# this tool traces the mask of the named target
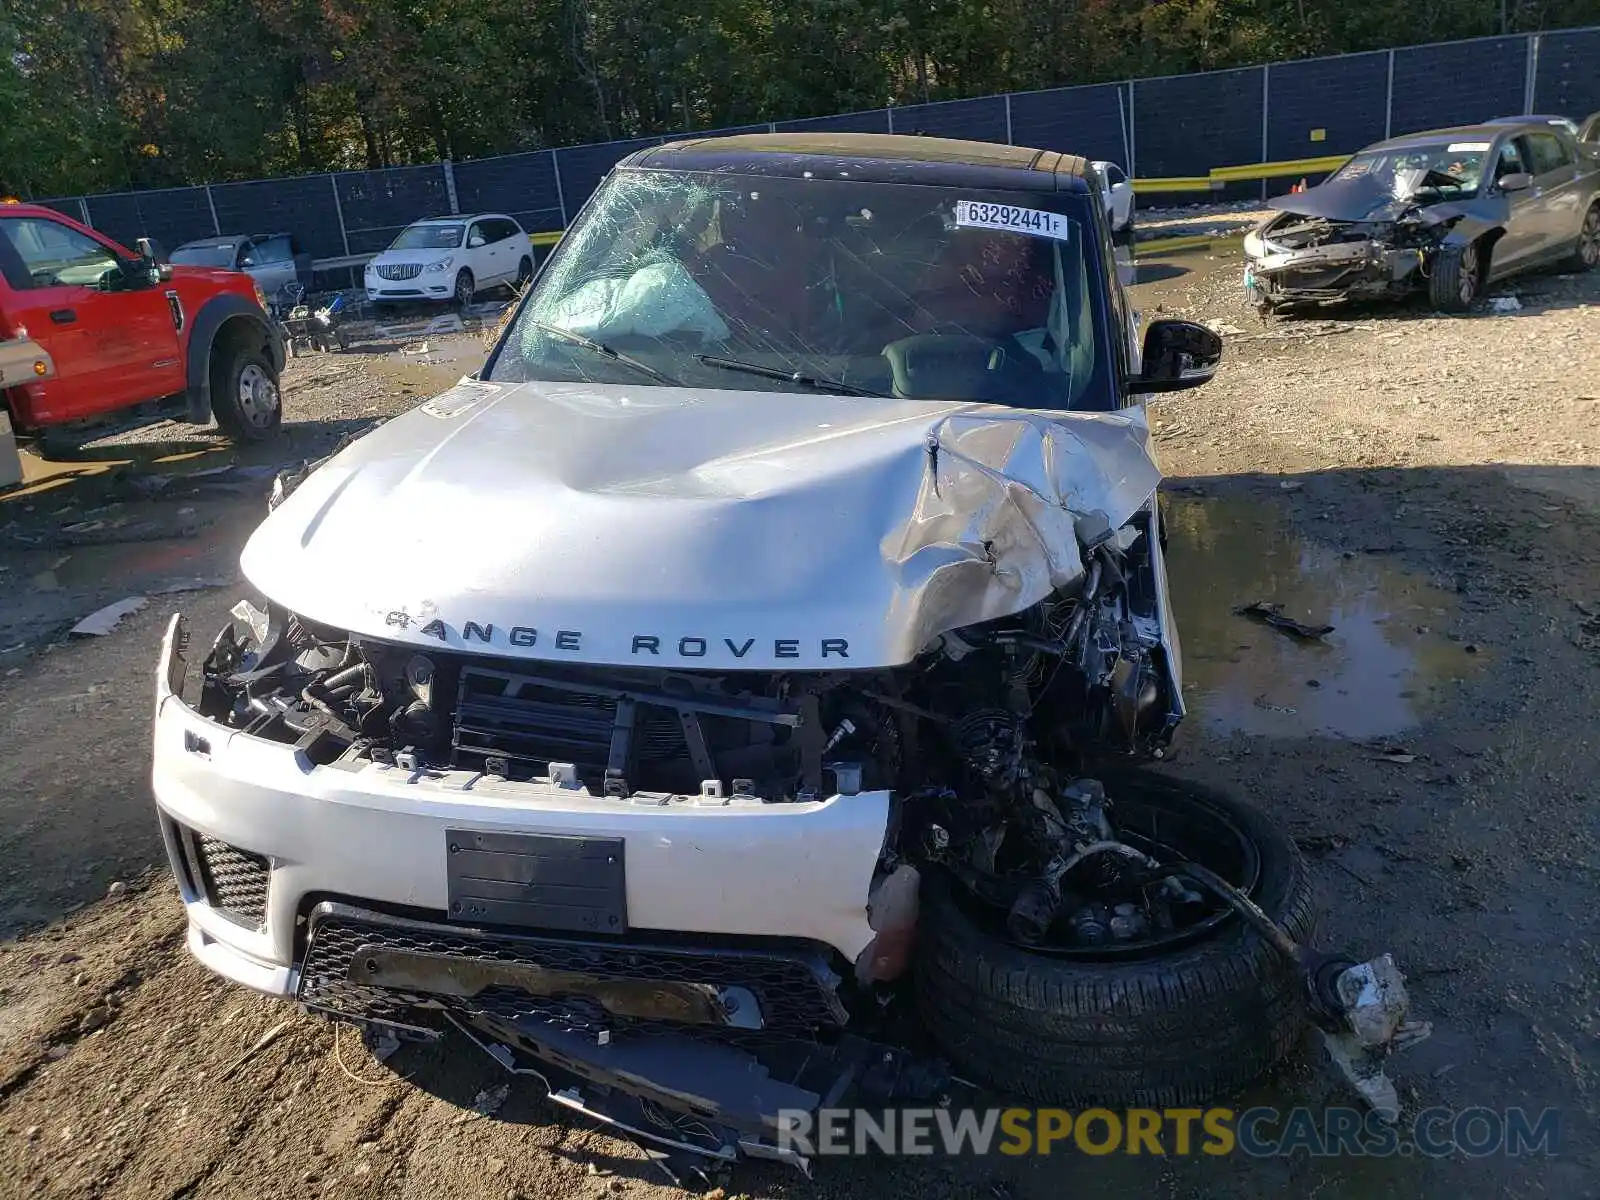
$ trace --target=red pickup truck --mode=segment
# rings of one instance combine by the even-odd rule
[[[285,358],[279,327],[268,316],[252,278],[240,272],[159,264],[147,242],[138,254],[50,209],[24,204],[0,203],[0,338],[32,338],[54,362],[54,377],[0,389],[0,405],[19,437],[71,441],[94,436],[98,425],[167,417],[197,424],[215,423],[236,440],[258,441],[276,432],[282,417],[279,377]]]

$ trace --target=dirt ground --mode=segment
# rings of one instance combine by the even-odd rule
[[[1165,1197],[1579,1197],[1600,1195],[1600,958],[1593,912],[1600,878],[1596,707],[1600,634],[1600,277],[1539,276],[1498,290],[1521,301],[1518,312],[1445,318],[1405,306],[1262,324],[1243,304],[1236,246],[1212,249],[1138,264],[1141,307],[1220,323],[1229,351],[1215,382],[1154,406],[1172,527],[1171,567],[1192,714],[1164,771],[1234,790],[1278,814],[1313,860],[1327,950],[1395,953],[1435,1036],[1393,1062],[1408,1112],[1432,1106],[1560,1110],[1560,1154],[1553,1158],[1086,1158],[822,1162],[812,1183],[783,1167],[740,1167],[725,1193],[802,1200],[891,1193],[954,1198]],[[0,1197],[647,1197],[666,1200],[665,1180],[638,1148],[566,1115],[467,1045],[402,1050],[381,1064],[349,1032],[219,983],[188,959],[148,795],[148,719],[157,637],[179,606],[202,632],[227,619],[241,541],[263,510],[264,468],[316,454],[373,419],[405,409],[466,370],[475,345],[461,338],[421,354],[313,355],[290,364],[287,440],[220,473],[234,454],[171,428],[96,454],[116,466],[0,503],[0,937]],[[1230,1103],[1322,1106],[1349,1101],[1310,1040],[1284,1069]],[[1258,598],[1337,628],[1323,643],[1299,644],[1232,611]],[[96,607],[135,594],[150,601],[105,637],[69,638],[65,630]]]

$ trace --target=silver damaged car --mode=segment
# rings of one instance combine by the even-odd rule
[[[1268,201],[1278,212],[1245,237],[1246,291],[1262,313],[1347,300],[1393,299],[1418,292],[1440,311],[1458,312],[1470,309],[1490,284],[1535,268],[1565,263],[1580,271],[1600,266],[1600,160],[1583,149],[1568,129],[1536,118],[1409,134],[1360,150],[1319,186]]]
[[[1308,875],[1291,840],[1252,806],[1135,768],[1163,754],[1185,713],[1146,400],[1209,379],[1223,352],[1216,333],[1185,321],[1140,322],[1121,286],[1099,185],[1083,159],[1053,152],[917,137],[774,135],[688,141],[643,150],[620,163],[590,200],[473,377],[279,483],[241,562],[255,593],[203,648],[175,616],[161,654],[154,733],[154,790],[196,957],[221,975],[388,1038],[469,1038],[508,1068],[544,1080],[552,1098],[702,1162],[745,1154],[805,1161],[791,1119],[827,1104],[946,1100],[973,1081],[1051,1103],[1188,1104],[1244,1083],[1287,1053],[1308,1015],[1374,1107],[1393,1110],[1381,1053],[1416,1035],[1392,961],[1354,963],[1314,952]]]

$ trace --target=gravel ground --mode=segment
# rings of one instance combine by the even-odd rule
[[[1392,1064],[1409,1113],[1430,1106],[1559,1109],[1562,1153],[1554,1159],[1233,1159],[1129,1157],[822,1163],[812,1184],[779,1168],[739,1168],[724,1191],[803,1200],[890,1193],[946,1198],[1156,1195],[1164,1197],[1578,1197],[1600,1195],[1600,1151],[1592,1135],[1600,1093],[1600,962],[1592,915],[1597,882],[1596,701],[1600,622],[1600,278],[1541,277],[1515,284],[1519,312],[1444,319],[1410,307],[1262,323],[1243,305],[1236,257],[1204,253],[1139,264],[1143,308],[1217,322],[1230,346],[1217,380],[1154,408],[1173,527],[1171,572],[1193,712],[1166,771],[1251,796],[1280,816],[1312,858],[1328,950],[1396,953],[1435,1036]],[[238,544],[260,510],[260,479],[234,477],[243,495],[179,474],[227,453],[163,465],[141,450],[129,467],[0,505],[1,650],[0,749],[0,1095],[0,1197],[666,1197],[660,1172],[630,1143],[590,1130],[465,1046],[403,1051],[380,1064],[347,1032],[219,983],[188,959],[148,800],[148,704],[156,641],[169,611],[182,605],[202,632],[225,620]],[[475,347],[464,339],[421,355],[316,355],[290,364],[288,440],[244,467],[307,456],[370,420],[403,410],[460,373]],[[1282,1070],[1233,1105],[1347,1103],[1311,1042]],[[64,627],[99,604],[187,580],[199,590],[156,597],[105,638],[63,640]],[[1254,598],[1336,626],[1326,645],[1300,645],[1231,612]],[[135,541],[76,542],[63,531],[94,521]],[[134,481],[165,472],[174,480],[152,498]]]

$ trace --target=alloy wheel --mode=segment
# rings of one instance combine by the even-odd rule
[[[1462,250],[1458,278],[1459,297],[1464,305],[1470,305],[1477,296],[1479,288],[1479,259],[1476,245],[1469,245]]]

